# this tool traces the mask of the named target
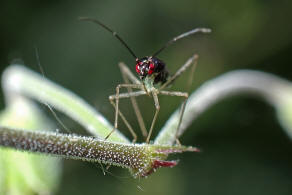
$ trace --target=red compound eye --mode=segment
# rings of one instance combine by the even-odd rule
[[[150,63],[149,68],[148,74],[151,75],[153,72],[155,67],[153,63]]]
[[[139,75],[140,74],[139,63],[137,63],[136,66],[136,71]]]
[[[150,63],[149,68],[149,69],[154,70],[154,66],[155,67],[153,63]]]

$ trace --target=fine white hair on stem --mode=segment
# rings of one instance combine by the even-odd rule
[[[280,115],[283,108],[287,107],[287,104],[292,103],[292,83],[274,75],[258,71],[248,70],[238,70],[236,71],[232,71],[217,77],[203,84],[203,85],[190,95],[185,111],[184,118],[181,124],[180,132],[178,132],[178,136],[182,135],[183,133],[199,115],[217,102],[229,96],[240,94],[247,94],[259,96],[276,108]],[[170,145],[174,143],[175,139],[173,131],[176,131],[176,126],[178,122],[179,114],[179,110],[178,110],[172,114],[172,115],[161,130],[154,143],[159,144]],[[283,124],[283,117],[278,115],[281,123],[286,129],[288,134],[292,137],[292,130],[291,126],[288,127],[285,122]]]

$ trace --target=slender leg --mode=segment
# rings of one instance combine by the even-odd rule
[[[130,97],[130,98],[134,111],[135,112],[138,123],[143,136],[145,137],[147,136],[147,132],[143,118],[137,102],[135,97],[133,96]],[[125,83],[129,83],[129,78],[133,83],[137,83],[141,84],[141,83],[132,73],[127,66],[123,63],[119,63],[119,65],[123,78],[125,82]],[[127,89],[130,94],[132,91],[132,89],[128,87]]]
[[[199,56],[196,54],[195,54],[190,58],[189,58],[185,64],[178,69],[176,73],[172,76],[171,77],[170,79],[159,88],[159,90],[163,90],[166,87],[176,79],[184,72],[185,72],[193,63],[195,67],[197,63],[197,61]]]
[[[115,118],[114,127],[112,131],[105,137],[105,141],[117,128],[118,126],[118,122],[119,104],[119,99],[122,98],[127,98],[132,96],[130,95],[137,96],[142,95],[146,93],[142,91],[134,92],[131,93],[133,94],[127,93],[121,94],[119,93],[120,89],[121,88],[125,88],[129,87],[139,89],[141,89],[141,84],[119,84],[116,88],[116,95],[109,96],[109,100],[111,101],[115,99],[116,100],[115,105]]]
[[[189,79],[187,85],[186,91],[189,92],[190,92],[191,86],[193,81],[194,73],[196,69],[199,56],[197,55],[194,61],[190,72]]]
[[[135,97],[143,95],[147,95],[147,94],[146,92],[141,90],[142,91],[137,91],[129,93],[128,92],[124,93],[120,93],[119,95],[119,99],[127,98],[131,98],[129,97],[133,96]],[[116,95],[111,95],[110,94],[109,99],[116,99]]]
[[[175,136],[177,144],[180,145],[180,143],[178,139],[180,126],[182,121],[183,116],[185,109],[186,104],[188,97],[188,93],[184,92],[172,91],[160,91],[160,94],[164,95],[173,96],[183,97],[185,98],[181,107],[181,110],[179,116],[179,120],[176,133]]]
[[[156,111],[155,112],[152,122],[148,135],[146,141],[146,143],[149,143],[152,132],[157,118],[160,108],[158,97],[156,92],[154,91],[152,91],[152,95],[154,100],[155,106]]]
[[[120,64],[119,62],[119,67],[122,73],[122,75],[131,80],[132,83],[137,84],[141,84],[141,81],[134,76],[134,75],[125,64],[121,62]]]
[[[126,119],[126,118],[120,110],[118,111],[119,113],[119,115],[122,119],[125,124],[129,130],[133,138],[132,143],[135,143],[137,140],[137,136],[135,132],[130,124]],[[113,106],[115,108],[116,106],[113,100],[111,99],[110,98],[110,102]]]

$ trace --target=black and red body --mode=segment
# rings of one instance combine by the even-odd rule
[[[154,78],[154,84],[162,84],[166,82],[168,78],[169,74],[166,68],[166,67],[165,63],[161,60],[155,57],[145,57],[136,60],[136,71],[142,80],[143,80],[147,77],[153,76]]]

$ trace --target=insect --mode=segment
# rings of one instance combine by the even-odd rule
[[[130,131],[133,137],[133,142],[136,142],[137,136],[133,129],[123,114],[119,109],[119,100],[122,98],[130,98],[142,133],[146,139],[146,142],[149,143],[151,136],[160,108],[158,95],[176,96],[184,98],[181,108],[176,134],[177,145],[179,142],[177,137],[188,97],[188,92],[172,91],[163,90],[167,87],[175,80],[192,65],[195,67],[197,62],[198,56],[197,54],[194,55],[171,76],[170,76],[165,63],[157,57],[163,50],[175,42],[190,35],[198,33],[210,33],[212,29],[204,28],[196,28],[175,37],[170,40],[162,47],[150,56],[139,58],[120,36],[113,30],[96,19],[85,17],[81,17],[80,20],[93,22],[99,25],[108,31],[121,42],[135,59],[135,68],[140,80],[136,78],[126,65],[122,63],[119,64],[125,83],[116,85],[116,94],[108,97],[111,103],[115,108],[115,121],[113,130],[106,136],[106,140],[118,127],[118,116],[120,116]],[[155,111],[149,131],[147,131],[139,108],[135,98],[135,97],[144,95],[153,96]],[[125,88],[129,91],[126,93],[120,93],[120,88]],[[138,91],[133,91],[133,89],[138,89]]]

